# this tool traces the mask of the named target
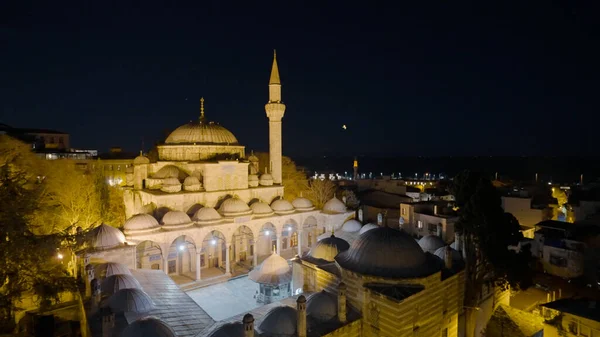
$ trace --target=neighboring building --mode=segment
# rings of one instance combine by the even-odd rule
[[[502,304],[496,308],[485,329],[485,337],[543,337],[544,319],[539,315],[527,312]]]
[[[572,208],[575,221],[583,221],[598,215],[600,214],[600,201],[588,200],[580,200],[576,205],[572,205]]]
[[[458,217],[452,208],[452,204],[444,201],[429,201],[427,202],[405,203],[400,203],[400,213],[402,225],[399,225],[406,231],[416,237],[421,237],[429,235],[435,235],[440,237],[447,243],[451,243],[455,238],[455,232],[454,227]]]
[[[519,222],[522,226],[533,227],[540,222],[552,219],[552,208],[547,204],[538,205],[532,202],[532,198],[525,196],[502,196],[502,207],[504,211],[512,214]]]
[[[400,216],[398,206],[400,203],[407,202],[412,202],[412,198],[402,194],[398,194],[377,190],[370,190],[362,192],[359,196],[360,204],[365,222],[377,223],[381,225],[384,225],[398,229]],[[379,214],[382,214],[382,224],[378,223],[378,219]]]
[[[546,320],[544,326],[544,337],[571,337],[580,336],[593,337],[600,336],[600,311],[597,300],[579,298],[581,299],[570,298],[566,299],[561,299],[550,303],[542,304],[542,307],[547,308],[545,314]]]
[[[70,134],[60,131],[48,129],[20,128],[15,128],[5,124],[0,124],[0,132],[32,145],[33,150],[44,149],[66,150],[70,149]]]

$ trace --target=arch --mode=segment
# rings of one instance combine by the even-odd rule
[[[159,244],[150,240],[146,240],[141,242],[136,245],[136,269],[146,269],[165,270],[163,250]]]
[[[202,270],[202,279],[219,276],[226,273],[227,255],[227,241],[223,233],[217,230],[213,230],[204,236],[201,246],[200,255],[200,266]]]
[[[175,274],[181,276],[194,280],[195,270],[196,263],[195,263],[197,248],[195,241],[190,236],[182,235],[174,239],[169,247],[168,254],[166,259],[167,265],[167,274],[171,275]]]
[[[312,216],[308,216],[303,222],[302,238],[301,239],[302,250],[310,249],[316,244],[317,240],[317,236],[319,235],[318,230],[318,222],[316,217]]]
[[[293,218],[289,218],[284,220],[283,228],[282,226],[281,230],[280,255],[286,258],[291,258],[297,254],[298,250],[298,245],[299,225]]]
[[[161,223],[163,216],[168,212],[172,210],[170,208],[165,206],[162,206],[155,209],[154,213],[154,217],[156,218],[159,223]]]
[[[276,227],[273,223],[267,222],[261,226],[261,230],[257,233],[256,248],[256,253],[259,261],[269,256],[273,251],[277,244],[278,235]]]
[[[231,245],[231,259],[234,264],[231,272],[235,273],[236,271],[243,272],[243,268],[247,270],[251,267],[255,250],[254,232],[247,225],[240,225],[233,233],[230,241]]]

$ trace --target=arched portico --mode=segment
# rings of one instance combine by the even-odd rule
[[[299,232],[298,224],[295,220],[290,218],[285,220],[284,224],[281,231],[280,255],[288,260],[298,254]]]
[[[318,223],[316,217],[312,216],[308,216],[304,221],[302,227],[302,233],[300,241],[303,250],[309,250],[317,242],[318,230]]]
[[[202,271],[202,279],[220,276],[229,273],[229,250],[227,241],[223,233],[217,230],[213,230],[207,234],[206,234],[202,242],[202,247],[200,255],[200,264]]]
[[[256,251],[258,259],[258,264],[272,253],[274,249],[278,249],[277,248],[278,237],[276,228],[274,224],[268,222],[263,224],[257,236]]]
[[[230,241],[231,245],[232,263],[242,268],[240,270],[236,267],[230,272],[242,272],[243,270],[247,271],[251,266],[254,254],[255,254],[255,244],[253,231],[247,226],[241,224],[234,232]]]
[[[169,247],[167,259],[167,273],[173,277],[175,275],[186,277],[194,281],[195,277],[197,252],[196,244],[190,236],[182,235],[173,240]]]
[[[144,240],[136,245],[136,269],[144,269],[165,270],[164,265],[164,259],[162,250],[159,244],[153,241],[149,240]]]

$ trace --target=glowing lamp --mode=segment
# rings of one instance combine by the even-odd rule
[[[267,230],[265,233],[265,235],[270,235],[270,231]]]
[[[63,255],[60,253],[58,253],[57,256],[58,259],[62,260],[63,259]]]
[[[184,251],[185,250],[185,246],[184,245],[180,245],[179,248],[180,251]]]
[[[212,239],[211,242],[212,245],[216,245],[216,240],[214,239]]]

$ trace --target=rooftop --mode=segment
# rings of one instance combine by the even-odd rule
[[[377,283],[368,283],[364,285],[368,289],[372,291],[380,294],[396,301],[401,301],[409,297],[422,291],[425,287],[421,285],[393,285]]]
[[[565,299],[561,299],[550,303],[542,304],[542,306],[562,312],[585,318],[600,322],[600,312],[597,301],[583,298],[576,299],[574,298],[567,298]]]

